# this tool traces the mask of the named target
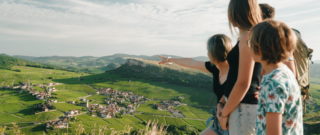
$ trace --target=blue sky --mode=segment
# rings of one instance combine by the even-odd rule
[[[221,33],[228,35],[236,42],[236,38],[231,35],[228,27],[227,12],[228,0],[0,0],[0,53],[5,53],[11,55],[46,56],[58,55],[63,56],[104,56],[119,53],[142,55],[168,54],[189,57],[206,55],[206,41],[211,35]],[[276,8],[276,15],[275,19],[285,22],[291,27],[298,29],[302,34],[303,38],[309,47],[315,49],[314,60],[320,60],[320,54],[316,52],[320,49],[319,39],[320,33],[320,0],[258,0],[259,3],[267,3]]]

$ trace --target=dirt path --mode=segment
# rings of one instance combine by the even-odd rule
[[[26,105],[20,102],[18,103],[24,106],[26,106]]]
[[[84,99],[91,96],[92,95],[86,95],[88,96],[78,97],[80,99]]]
[[[6,81],[4,81],[0,84],[3,85],[4,85]]]

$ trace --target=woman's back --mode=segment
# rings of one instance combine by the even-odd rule
[[[229,69],[228,78],[226,82],[226,87],[224,93],[226,97],[230,97],[229,96],[238,78],[239,64],[239,41],[234,48],[230,51],[227,57],[227,61],[228,61],[230,67]],[[262,68],[262,65],[259,63],[255,63],[253,72],[252,79],[249,89],[247,93],[241,102],[242,103],[253,104],[257,104],[258,102],[259,101],[255,98],[254,93],[258,91],[257,88],[260,84]]]

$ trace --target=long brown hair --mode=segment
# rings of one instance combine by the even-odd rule
[[[237,27],[242,30],[251,30],[251,28],[262,21],[261,9],[257,1],[258,0],[230,0],[229,6],[228,9],[228,13],[229,27],[231,31],[232,35],[233,33],[232,27]]]

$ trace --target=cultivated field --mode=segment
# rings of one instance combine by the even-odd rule
[[[55,103],[52,105],[56,106],[57,110],[64,112],[67,112],[69,110],[78,110],[76,109],[82,110],[80,109],[85,108],[83,107],[67,103]]]
[[[140,104],[139,108],[135,111],[146,113],[158,115],[172,116],[171,113],[166,110],[160,110],[156,109],[156,107],[151,104],[156,103],[160,104],[160,102],[156,101],[149,101],[147,102],[145,103],[147,104]]]
[[[157,122],[160,124],[164,124],[167,125],[165,118],[165,117],[151,115],[141,114],[135,114],[134,116],[144,121],[144,122],[148,122],[149,120]]]
[[[56,86],[54,87],[58,90],[66,90],[75,91],[87,93],[93,94],[97,91],[94,89],[93,89],[90,87],[84,84],[74,83],[72,84],[65,84]]]
[[[188,119],[183,119],[184,121],[190,125],[191,125],[197,128],[202,130],[206,129],[205,121],[196,120]]]
[[[34,115],[34,113],[32,113],[32,109],[35,104],[38,104],[44,102],[42,101],[37,99],[30,95],[26,93],[17,93],[17,91],[9,90],[0,90],[0,115],[1,121],[0,119],[0,124],[15,122],[19,123],[20,122],[27,122],[42,121],[53,120],[57,118],[59,117],[57,116],[62,116],[62,112],[57,111],[51,112],[45,112],[40,114]]]
[[[56,96],[60,99],[56,99],[59,101],[57,102],[64,101],[74,101],[79,100],[80,97],[87,96],[88,94],[80,92],[74,91],[56,91],[58,92],[54,92],[52,93],[57,95]]]

